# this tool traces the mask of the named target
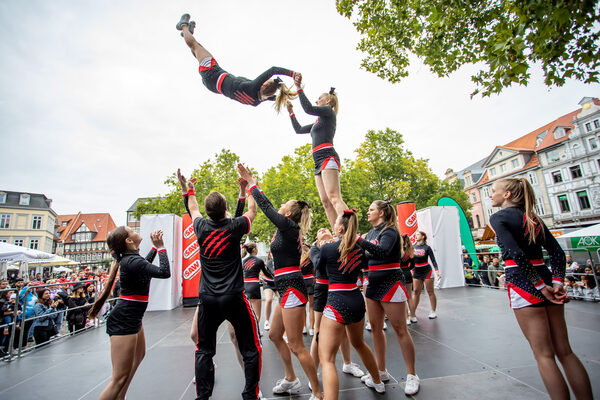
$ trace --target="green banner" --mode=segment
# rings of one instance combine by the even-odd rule
[[[475,245],[471,231],[465,214],[463,210],[457,202],[453,199],[449,197],[443,197],[438,200],[437,206],[454,206],[458,208],[459,214],[459,218],[461,241],[463,245],[467,251],[470,255],[476,268],[478,264]]]
[[[597,251],[600,247],[600,236],[583,236],[579,237],[571,237],[570,239],[572,248],[579,248],[586,249],[592,251]]]

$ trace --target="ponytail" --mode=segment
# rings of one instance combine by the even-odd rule
[[[302,234],[306,234],[310,230],[311,220],[311,216],[310,205],[306,202],[301,200],[297,200],[290,208],[290,219],[291,219],[298,224],[301,230]]]
[[[352,251],[355,245],[358,229],[358,219],[356,213],[359,209],[350,209],[348,210],[344,210],[343,214],[339,217],[341,225],[344,227],[344,233],[341,239],[339,247],[340,259],[342,263],[346,262],[348,256]]]
[[[252,255],[252,254],[257,247],[256,243],[254,242],[248,242],[242,246],[242,258],[245,258],[248,254]]]
[[[274,80],[278,85],[278,89],[279,91],[276,97],[274,106],[278,114],[285,105],[286,105],[287,101],[295,99],[298,97],[298,92],[294,92],[289,88],[278,78]]]
[[[109,276],[102,292],[96,299],[93,305],[88,314],[89,319],[95,319],[105,303],[110,294],[112,290],[117,273],[119,269],[119,261],[114,261]]]
[[[525,229],[525,234],[528,238],[529,243],[535,243],[538,235],[541,233],[542,237],[545,235],[545,231],[543,230],[538,216],[535,211],[535,206],[536,200],[534,191],[527,178],[520,178],[508,178],[500,180],[504,186],[505,191],[510,192],[510,201],[516,205],[524,209],[524,217],[523,226]]]
[[[333,110],[337,116],[337,114],[339,109],[339,102],[338,97],[336,92],[335,94],[335,88],[332,87],[329,92],[330,93],[327,93],[329,97],[329,104],[333,109]]]
[[[402,244],[402,250],[403,254],[405,254],[410,258],[414,257],[414,248],[410,239],[408,235],[404,233],[401,237],[403,243]]]

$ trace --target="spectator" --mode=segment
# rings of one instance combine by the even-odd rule
[[[73,287],[73,292],[68,299],[68,308],[67,317],[69,332],[74,333],[85,328],[88,310],[92,307],[88,303],[84,293],[84,286],[80,283],[76,283]]]
[[[8,289],[9,288],[9,284],[8,280],[3,279],[1,280],[0,281],[0,290]]]
[[[498,284],[498,288],[501,290],[506,290],[506,278],[503,270],[501,268],[498,272],[497,278]]]
[[[464,253],[463,256],[463,264],[467,264],[470,267],[472,267],[473,263],[473,261],[469,254],[470,253]]]
[[[33,336],[33,331],[31,327],[35,321],[31,319],[35,316],[34,311],[34,306],[37,304],[38,300],[36,293],[32,284],[24,283],[24,285],[20,291],[18,296],[19,306],[23,311],[23,318],[25,318],[24,327],[23,339],[21,344],[23,348],[27,345],[27,341]]]
[[[498,271],[501,270],[500,261],[498,257],[494,257],[492,261],[492,264],[488,266],[488,279],[490,283],[490,285],[494,287],[498,287],[498,281],[497,277],[498,275]]]
[[[48,342],[51,337],[57,334],[55,322],[57,314],[53,314],[56,310],[57,303],[51,299],[50,290],[46,288],[38,290],[38,300],[34,307],[34,313],[36,317],[41,317],[36,319],[33,325],[34,335],[36,345],[39,345]]]
[[[8,352],[8,348],[10,341],[11,326],[9,325],[12,321],[12,318],[14,310],[14,304],[16,296],[13,291],[7,291],[3,292],[0,292],[0,325],[8,325],[4,327],[3,326],[0,338],[0,355],[4,356]],[[11,297],[12,299],[12,307],[11,304]]]
[[[467,264],[465,263],[463,266],[464,269],[465,281],[468,285],[477,285],[477,286],[481,285],[481,282],[477,274],[474,273],[472,268]]]
[[[95,301],[95,284],[92,282],[85,284],[85,297],[88,302],[88,303],[93,304]]]
[[[67,277],[66,276],[66,272],[63,271],[59,273],[58,283],[67,283],[69,281]]]
[[[575,299],[581,299],[582,297],[582,290],[580,286],[579,287],[579,282],[572,276],[567,276],[564,281],[564,285],[566,292],[567,296],[568,296]]]
[[[583,292],[583,296],[584,300],[588,301],[592,301],[596,298],[598,298],[598,288],[594,276],[592,268],[587,265],[584,270],[585,275],[582,275],[580,285]]]
[[[490,282],[488,276],[488,268],[490,260],[489,256],[484,254],[483,258],[478,267],[478,273],[480,278],[482,282],[485,286],[490,286]]]

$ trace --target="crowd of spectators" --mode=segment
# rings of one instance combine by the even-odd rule
[[[568,296],[574,299],[592,301],[596,301],[600,300],[600,296],[598,284],[600,281],[600,264],[595,265],[588,259],[585,265],[580,265],[572,259],[571,254],[566,254],[566,275],[564,283]],[[466,252],[463,256],[463,267],[466,284],[472,286],[483,286],[498,289],[506,289],[503,263],[497,254],[478,255],[479,261],[475,270],[472,259]]]
[[[14,278],[10,280],[0,280],[0,357],[5,356],[9,351],[11,344],[15,350],[21,345],[22,348],[33,345],[43,345],[53,338],[81,331],[96,323],[87,318],[88,311],[95,299],[96,293],[102,290],[104,281],[107,277],[107,271],[100,269],[93,271],[89,269],[83,269],[78,273],[67,274],[63,272],[54,276],[50,275],[44,276],[40,273],[30,276],[26,279],[20,278]],[[23,337],[19,344],[22,329]]]

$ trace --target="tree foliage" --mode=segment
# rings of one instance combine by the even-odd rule
[[[390,199],[396,202],[407,200],[415,201],[417,209],[437,204],[438,199],[443,196],[453,197],[467,212],[470,207],[467,196],[458,182],[448,184],[441,181],[429,168],[428,160],[417,158],[406,148],[401,134],[391,129],[380,131],[368,131],[363,142],[355,151],[357,158],[344,160],[341,181],[342,195],[349,207],[361,209],[360,232],[366,232],[371,228],[366,219],[366,212],[373,200]],[[305,200],[310,204],[313,214],[311,230],[306,239],[312,241],[320,227],[329,227],[315,184],[314,169],[310,143],[293,150],[293,154],[284,156],[279,164],[268,169],[259,179],[260,185],[275,207],[291,199]],[[229,209],[234,210],[238,192],[236,165],[239,161],[239,156],[223,148],[215,157],[204,162],[191,175],[197,179],[196,192],[203,213],[202,197],[215,189],[224,194],[228,200]],[[172,189],[167,195],[137,205],[135,216],[150,213],[174,213],[180,215],[185,212],[177,179],[174,173],[164,181]],[[252,226],[251,238],[268,243],[276,229],[260,210]]]
[[[483,97],[498,93],[514,83],[528,85],[531,65],[538,62],[543,69],[546,86],[562,86],[569,77],[588,83],[599,82],[599,24],[600,8],[596,0],[484,0],[476,1],[454,0],[336,0],[338,13],[352,20],[361,37],[358,49],[366,53],[362,65],[366,70],[392,82],[397,82],[408,75],[409,54],[415,54],[440,77],[447,76],[465,64],[477,64],[482,68],[472,78],[478,88],[471,95],[481,93]]]

